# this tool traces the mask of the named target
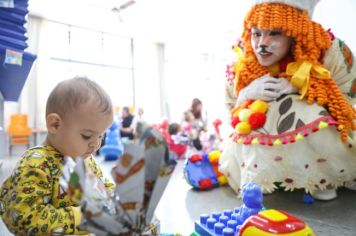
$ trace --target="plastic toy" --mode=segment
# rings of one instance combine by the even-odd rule
[[[236,219],[238,223],[238,225],[242,225],[248,217],[249,217],[256,214],[262,210],[263,208],[263,194],[261,188],[255,183],[251,182],[244,185],[241,192],[243,203],[242,207],[240,208],[238,212],[237,212],[236,208],[235,211],[237,214]]]
[[[303,197],[303,202],[306,204],[313,204],[315,200],[310,194],[304,194]]]
[[[193,154],[187,159],[186,160],[184,171],[184,175],[187,182],[195,188],[203,190],[204,189],[208,189],[219,186],[218,185],[218,181],[211,164],[209,161],[207,154]]]
[[[271,209],[259,212],[259,213],[248,218],[241,227],[237,225],[236,216],[236,211],[239,210],[235,208],[234,213],[231,214],[232,210],[226,210],[222,213],[212,213],[211,215],[203,214],[200,217],[200,221],[195,221],[195,232],[190,235],[197,236],[267,236],[315,236],[315,234],[310,227],[298,218],[284,211]]]
[[[219,161],[220,156],[220,152],[215,150],[215,151],[210,152],[208,157],[211,164],[213,168],[213,170],[218,180],[220,186],[228,184],[227,183],[227,178],[222,173],[218,171]]]
[[[315,236],[315,234],[311,228],[302,221],[296,217],[284,211],[271,209],[269,210],[263,211],[256,215],[250,217],[244,224],[241,228],[238,235],[241,236],[274,236],[278,235],[293,236]]]
[[[196,235],[205,236],[213,236],[217,235],[232,236],[236,235],[236,229],[238,222],[237,224],[236,217],[236,212],[238,212],[239,208],[235,210],[226,210],[223,212],[215,212],[210,215],[206,214],[204,214],[200,215],[200,220],[195,222],[195,233]]]
[[[192,155],[186,159],[184,170],[184,175],[187,182],[195,188],[202,190],[213,188],[227,183],[227,179],[223,174],[218,171],[218,161],[220,156],[220,152],[216,151],[212,151],[214,152],[210,152],[209,156],[206,154],[202,154],[197,153]]]
[[[226,210],[222,213],[213,213],[210,215],[204,214],[200,216],[200,221],[195,222],[195,231],[203,236],[220,235],[235,235],[239,230],[241,226],[247,218],[260,212],[263,208],[262,201],[263,203],[263,195],[261,190],[259,186],[255,183],[251,182],[244,185],[242,192],[242,199],[244,204],[240,207],[238,207],[233,210]]]
[[[123,149],[124,149],[122,144],[121,141],[120,133],[118,131],[118,124],[114,121],[106,134],[105,143],[105,144],[100,150],[100,155],[104,156],[106,161],[115,160],[117,160],[123,153]]]
[[[263,199],[263,195],[261,189],[256,183],[251,182],[244,185],[242,191],[242,195],[243,205],[232,210],[225,210],[223,213],[215,212],[209,215],[205,214],[200,215],[200,220],[195,222],[195,231],[192,235],[199,236],[263,236],[274,236],[278,235],[291,236],[316,236],[312,229],[298,218],[286,212],[278,210],[264,210],[262,203]]]

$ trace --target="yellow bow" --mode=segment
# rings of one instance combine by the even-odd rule
[[[301,89],[301,94],[300,99],[304,98],[308,89],[310,82],[310,75],[311,75],[316,78],[321,79],[331,79],[331,76],[329,71],[323,67],[322,66],[305,61],[301,61],[297,62],[293,62],[288,64],[287,67],[287,75],[292,76],[291,81],[292,85],[293,85],[299,89]]]

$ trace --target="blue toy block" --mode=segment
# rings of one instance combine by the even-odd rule
[[[232,219],[230,214],[230,216],[228,216],[224,215],[224,212],[222,213],[215,212],[210,215],[206,214],[204,214],[200,215],[200,220],[195,222],[195,232],[199,233],[200,236],[236,236],[237,221]],[[219,217],[218,221],[217,217]]]
[[[9,64],[5,63],[6,48],[1,45],[0,46],[0,91],[6,101],[17,101],[21,93],[23,87],[30,71],[33,63],[37,56],[23,51],[22,60],[22,65],[13,64]]]
[[[211,164],[208,158],[207,154],[195,154],[190,157],[186,159],[184,170],[184,175],[187,182],[195,188],[200,189],[207,189],[219,186],[219,183],[215,173]]]
[[[202,236],[233,236],[237,234],[242,224],[251,216],[259,213],[263,208],[262,201],[263,203],[263,196],[262,191],[256,183],[250,182],[244,185],[241,192],[243,203],[243,205],[232,210],[224,210],[222,213],[218,212],[214,212],[210,215],[204,214],[200,215],[200,220],[195,222],[195,231]]]

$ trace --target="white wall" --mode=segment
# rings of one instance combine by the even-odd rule
[[[145,113],[144,114],[146,121],[152,123],[157,123],[162,117],[161,109],[160,104],[161,99],[159,88],[160,90],[159,65],[158,54],[159,52],[156,44],[153,42],[142,37],[137,37],[134,41],[135,46],[134,49],[135,87],[135,106],[143,108]]]
[[[335,35],[337,37],[345,41],[353,52],[356,52],[356,35],[355,31],[356,27],[356,0],[321,0],[315,9],[313,20],[321,24],[325,29],[331,28],[331,30]]]

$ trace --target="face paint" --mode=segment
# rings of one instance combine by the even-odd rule
[[[288,53],[290,49],[292,40],[285,33],[280,30],[261,30],[255,27],[251,29],[251,44],[257,59],[261,65],[266,66],[270,66],[277,63],[285,57]]]

